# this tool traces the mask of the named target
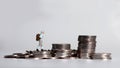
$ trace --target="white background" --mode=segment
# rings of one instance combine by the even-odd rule
[[[31,68],[36,67],[45,67],[49,68],[60,67],[66,68],[67,66],[71,68],[76,67],[87,67],[93,67],[102,68],[100,67],[108,68],[106,67],[112,68],[116,66],[120,63],[119,59],[120,55],[119,51],[120,47],[120,22],[120,0],[0,0],[0,57],[1,55],[0,62],[0,66],[1,68],[14,67],[27,67]],[[97,35],[97,45],[96,52],[108,52],[112,53],[112,58],[114,58],[110,61],[102,61],[98,60],[94,61],[80,60],[37,60],[39,61],[33,60],[22,60],[4,59],[3,56],[9,54],[11,54],[15,52],[25,52],[25,50],[35,50],[38,44],[35,39],[35,35],[41,31],[41,30],[45,32],[44,41],[44,49],[51,49],[51,44],[54,43],[70,43],[72,49],[77,49],[77,45],[78,41],[77,42],[78,35]]]

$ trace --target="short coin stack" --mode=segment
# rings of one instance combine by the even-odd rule
[[[52,44],[52,53],[53,57],[55,57],[59,59],[61,59],[70,58],[71,54],[70,44]]]
[[[78,42],[79,40],[78,45],[78,57],[84,59],[91,59],[95,52],[96,44],[96,36],[92,36],[80,35],[78,38]]]

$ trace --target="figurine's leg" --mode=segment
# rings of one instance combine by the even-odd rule
[[[40,50],[42,50],[43,44],[42,40],[40,40],[39,43]]]
[[[38,44],[36,50],[40,50],[40,48],[41,48]]]
[[[41,50],[40,44],[40,40],[37,42],[39,42],[37,46],[36,50]]]

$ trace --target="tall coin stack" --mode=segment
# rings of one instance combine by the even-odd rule
[[[96,36],[90,36],[84,35],[80,35],[78,38],[78,57],[82,59],[91,59],[95,52],[96,44]]]
[[[70,44],[52,44],[52,56],[57,58],[60,59],[70,58],[71,54],[71,51],[70,46],[71,48]]]

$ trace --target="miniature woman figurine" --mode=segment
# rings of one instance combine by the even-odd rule
[[[37,49],[38,51],[38,49],[42,50],[43,44],[43,38],[44,32],[39,33],[41,34],[38,33],[36,36],[36,41],[40,41],[39,42]]]

